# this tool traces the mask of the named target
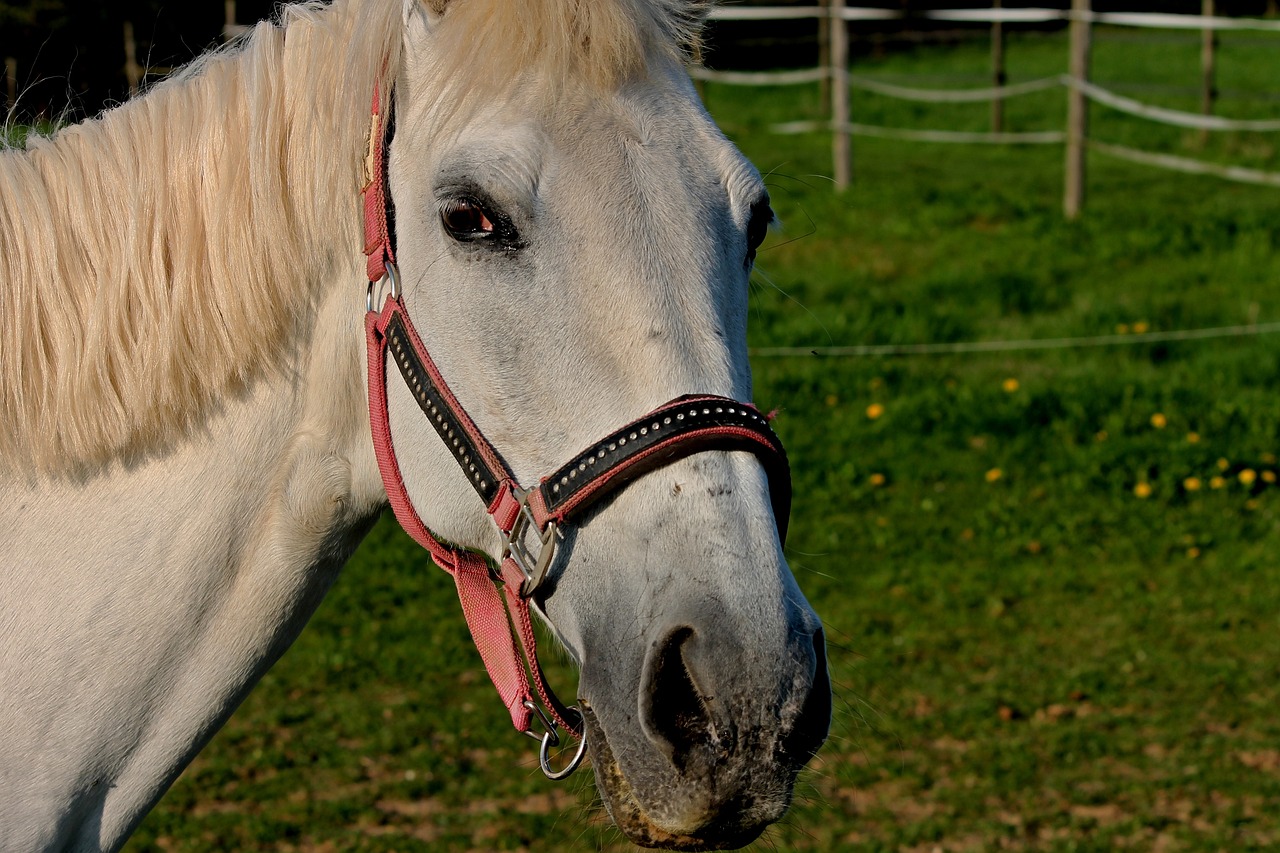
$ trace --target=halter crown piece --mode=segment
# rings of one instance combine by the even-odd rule
[[[540,765],[549,779],[564,779],[578,767],[585,753],[586,739],[581,711],[561,703],[547,685],[537,658],[529,601],[545,579],[553,561],[559,532],[588,509],[642,475],[683,457],[709,450],[747,450],[757,455],[766,469],[779,536],[784,543],[791,502],[790,470],[784,449],[762,414],[752,405],[713,395],[689,395],[677,398],[601,439],[535,485],[524,488],[457,400],[423,344],[403,304],[394,248],[394,212],[387,186],[387,158],[392,122],[382,122],[380,88],[375,84],[363,209],[368,286],[366,325],[370,419],[375,453],[391,506],[400,524],[455,581],[466,621],[487,670],[518,731],[540,741]],[[390,430],[387,400],[388,360],[392,360],[425,416],[448,447],[499,529],[504,547],[498,566],[492,569],[487,557],[444,543],[428,529],[413,506],[402,477]],[[559,726],[580,740],[573,759],[562,771],[552,769],[549,750],[560,744]],[[391,286],[381,310],[375,310],[374,297],[384,282]]]

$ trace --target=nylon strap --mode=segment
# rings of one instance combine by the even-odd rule
[[[556,725],[582,738],[582,718],[563,705],[547,685],[538,660],[528,598],[521,594],[527,579],[514,559],[506,554],[495,574],[484,556],[446,544],[429,530],[413,506],[404,483],[391,434],[387,401],[388,358],[393,358],[407,387],[465,474],[505,538],[514,530],[522,512],[522,494],[539,534],[569,521],[642,475],[691,454],[711,450],[744,450],[752,452],[764,463],[781,540],[785,542],[791,499],[790,472],[785,452],[763,416],[753,406],[723,397],[699,395],[678,398],[593,444],[527,493],[521,489],[506,463],[456,399],[423,344],[398,295],[391,294],[380,312],[371,309],[366,318],[370,420],[375,454],[390,503],[400,525],[454,578],[466,623],[488,673],[517,730],[531,735],[535,707]],[[370,293],[395,265],[394,212],[387,186],[387,144],[391,121],[383,123],[381,90],[375,85],[364,189],[365,250]]]

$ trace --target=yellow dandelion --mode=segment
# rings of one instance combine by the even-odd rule
[[[1258,509],[1259,505],[1259,501],[1255,499],[1250,499],[1245,502],[1245,509],[1249,511],[1254,511]]]
[[[837,405],[839,401],[837,395],[831,394],[833,395],[829,395],[825,398],[825,402],[828,407],[833,407]]]
[[[1002,478],[1004,472],[999,468],[994,468],[987,471],[985,475],[985,478],[988,483],[994,483]]]
[[[1140,499],[1146,499],[1150,497],[1152,493],[1152,488],[1149,483],[1143,482],[1139,482],[1134,486],[1133,491],[1134,495]]]
[[[1241,484],[1246,486],[1250,486],[1257,480],[1257,473],[1252,469],[1247,468],[1240,471],[1237,476]]]
[[[1134,334],[1145,334],[1149,329],[1149,324],[1144,321],[1134,322],[1132,326],[1132,330]]]
[[[1227,481],[1222,476],[1214,476],[1210,481],[1210,487],[1213,489],[1222,489],[1227,485]]]
[[[1020,386],[1019,381],[1015,378],[1010,377],[1005,379],[1002,384],[1003,390],[1007,393],[1013,393],[1019,390]]]
[[[1164,429],[1167,425],[1167,417],[1161,413],[1157,412],[1151,416],[1150,421],[1151,426],[1157,429]]]
[[[1230,462],[1225,458],[1219,458],[1216,463],[1217,467],[1220,471],[1226,471],[1230,466]]]
[[[1125,335],[1130,332],[1130,328],[1127,324],[1118,324],[1115,328],[1117,334],[1121,335]]]
[[[1095,435],[1095,441],[1100,443],[1107,441],[1109,435],[1106,430],[1100,430]]]
[[[886,481],[886,477],[881,473],[872,473],[869,478],[869,482],[872,486],[877,487],[883,486]]]
[[[1277,481],[1277,476],[1275,471],[1271,470],[1263,470],[1260,475],[1264,482],[1268,484],[1275,484]]]
[[[1263,453],[1260,458],[1264,464],[1272,465],[1276,464],[1277,460],[1276,454],[1268,453]]]
[[[1199,434],[1193,431],[1194,432],[1188,432],[1186,437],[1186,441],[1191,444],[1195,444],[1200,442],[1201,438]]]
[[[1191,492],[1200,490],[1202,486],[1202,482],[1199,478],[1192,476],[1193,477],[1188,477],[1183,480],[1183,487],[1186,491]]]
[[[884,406],[878,403],[869,405],[866,411],[867,419],[875,420],[883,416],[885,411]]]
[[[1199,557],[1201,553],[1200,549],[1196,547],[1192,547],[1187,549],[1186,554],[1189,559],[1195,559]]]

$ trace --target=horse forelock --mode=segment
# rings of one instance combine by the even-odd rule
[[[704,18],[712,3],[707,0],[523,0],[517,4],[502,0],[451,0],[427,4],[442,14],[441,37],[434,61],[455,98],[494,90],[535,69],[543,72],[543,82],[573,80],[607,89],[643,72],[653,53],[677,56],[696,52]]]

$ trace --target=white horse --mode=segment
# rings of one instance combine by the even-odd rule
[[[405,306],[461,404],[523,483],[532,483],[593,441],[678,394],[699,393],[751,400],[745,333],[749,268],[771,214],[760,176],[711,123],[685,74],[685,53],[706,9],[688,0],[337,0],[288,7],[281,19],[101,118],[0,154],[0,851],[116,850],[298,633],[388,499],[369,434],[360,207],[374,82],[394,88],[396,116],[388,170]],[[831,705],[820,626],[784,560],[764,469],[752,453],[716,450],[693,454],[640,478],[584,516],[566,541],[533,603],[577,661],[594,771],[613,819],[637,843],[691,850],[744,845],[787,810],[796,774],[825,738]],[[390,377],[387,403],[406,490],[426,525],[442,538],[499,560],[503,538],[404,383]]]

